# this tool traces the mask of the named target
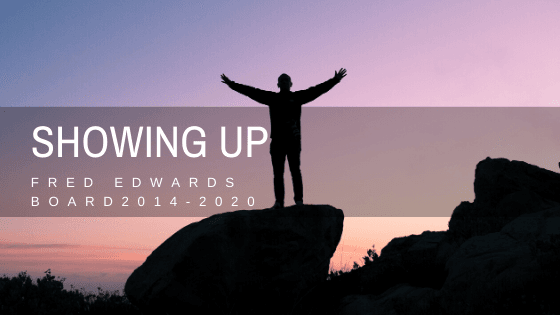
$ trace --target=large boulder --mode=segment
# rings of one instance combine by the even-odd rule
[[[477,164],[475,172],[474,190],[476,203],[487,205],[491,207],[495,207],[508,195],[515,192],[526,190],[534,192],[542,198],[560,202],[560,174],[527,163],[522,161],[510,160],[503,158],[492,159],[488,157]]]
[[[475,199],[473,203],[464,201],[454,209],[448,225],[450,236],[460,243],[474,236],[480,236],[500,231],[506,225],[519,216],[528,213],[535,213],[555,206],[560,205],[560,174],[520,161],[510,161],[504,158],[494,159],[488,158],[479,162],[476,167],[474,185]]]
[[[131,302],[147,313],[167,314],[226,314],[289,313],[311,289],[313,285],[327,278],[330,260],[340,240],[344,218],[342,210],[326,205],[305,205],[281,209],[247,210],[218,214],[189,225],[178,231],[153,251],[143,264],[132,273],[125,285],[125,293]]]

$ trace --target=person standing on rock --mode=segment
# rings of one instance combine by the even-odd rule
[[[294,92],[290,91],[292,84],[290,76],[283,74],[278,77],[279,92],[266,91],[231,81],[225,74],[221,75],[222,81],[235,91],[244,95],[262,104],[269,106],[269,111],[271,123],[271,138],[270,151],[273,168],[274,180],[275,203],[272,208],[277,209],[284,207],[284,169],[286,156],[292,176],[294,194],[295,205],[303,205],[303,187],[300,166],[301,142],[300,122],[301,118],[301,106],[312,101],[329,90],[341,81],[346,75],[346,69],[342,68],[337,72],[336,70],[334,77],[320,84],[307,89]]]

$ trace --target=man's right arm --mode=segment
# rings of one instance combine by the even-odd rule
[[[261,90],[253,87],[237,83],[228,79],[225,75],[222,75],[222,82],[228,85],[231,89],[252,99],[262,104],[267,105],[271,105],[273,98],[274,100],[275,93],[273,92]]]

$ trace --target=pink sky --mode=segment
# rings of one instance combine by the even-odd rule
[[[107,290],[122,290],[125,282],[132,271],[145,261],[146,257],[167,238],[186,225],[202,218],[65,218],[2,218],[2,237],[10,242],[0,242],[0,267],[3,273],[13,275],[25,270],[35,278],[44,276],[43,272],[50,268],[55,276],[67,277],[66,286],[72,284],[78,288],[82,287],[95,292],[98,285]],[[350,270],[354,261],[362,263],[361,258],[374,243],[378,253],[394,237],[421,233],[426,230],[446,230],[448,218],[392,218],[388,217],[356,218],[345,218],[345,227],[340,244],[331,261],[331,268],[335,270]]]
[[[253,101],[232,91],[219,81],[221,72],[236,81],[276,92],[276,79],[281,72],[291,75],[295,90],[304,89],[328,79],[341,67],[348,68],[348,76],[336,87],[310,105],[322,107],[554,107],[560,106],[560,42],[558,36],[560,9],[559,1],[401,1],[379,2],[368,1],[276,2],[214,2],[203,5],[175,1],[162,5],[146,2],[43,4],[30,5],[17,0],[0,3],[0,107],[121,106],[256,106]],[[529,114],[453,119],[443,111],[436,117],[371,116],[359,123],[345,122],[346,133],[328,126],[340,125],[338,116],[316,118],[303,112],[302,123],[304,130],[302,165],[305,177],[321,187],[306,194],[310,203],[329,203],[344,209],[386,209],[389,217],[347,218],[342,243],[333,259],[335,269],[359,259],[373,243],[379,251],[392,237],[446,229],[449,214],[460,201],[473,199],[472,185],[475,163],[488,156],[521,160],[556,171],[559,159],[558,130],[559,113],[553,109]],[[27,270],[40,276],[47,268],[75,283],[97,283],[116,288],[151,250],[186,223],[173,218],[16,218],[11,213],[0,219],[0,274]],[[22,128],[0,109],[2,175],[0,182],[2,212],[17,205],[18,196],[27,196],[29,191],[15,191],[14,182],[26,181],[32,171],[78,172],[84,159],[63,171],[60,165],[40,163],[15,151],[29,149],[18,142]],[[390,213],[416,204],[435,209],[447,217],[406,218],[390,217]],[[257,158],[259,170],[270,168],[266,147]],[[106,163],[86,161],[99,173],[111,172]],[[350,167],[327,173],[321,168],[350,162]],[[10,246],[18,242],[34,245],[67,244],[75,247]],[[323,154],[334,141],[352,152],[336,150]],[[23,117],[20,122],[37,123],[41,117]],[[288,173],[285,200],[292,200]],[[260,187],[263,194],[271,193],[272,185]],[[257,191],[245,180],[245,191]],[[263,196],[261,208],[272,205]],[[332,191],[346,192],[343,200]],[[352,190],[343,188],[355,184]]]

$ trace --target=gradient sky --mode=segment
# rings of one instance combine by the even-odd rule
[[[286,72],[292,77],[295,89],[303,89],[328,79],[341,67],[348,68],[348,78],[327,97],[316,101],[315,106],[558,106],[560,86],[560,40],[556,35],[559,27],[560,5],[557,1],[530,1],[280,1],[272,2],[250,1],[210,1],[200,2],[168,1],[165,5],[146,1],[121,1],[117,3],[4,1],[0,5],[0,92],[3,106],[222,106],[255,105],[251,101],[233,93],[220,83],[219,75],[225,72],[232,80],[275,91],[277,75]]]
[[[275,91],[278,74],[287,73],[292,77],[294,91],[328,80],[339,67],[348,68],[348,76],[335,88],[309,105],[324,107],[559,107],[560,99],[560,40],[556,34],[560,26],[560,2],[538,1],[280,1],[193,2],[169,1],[165,5],[143,1],[123,1],[112,3],[1,1],[0,11],[0,107],[121,106],[256,106],[253,101],[232,91],[219,81],[221,72],[237,82]],[[558,112],[552,109],[528,115],[511,114],[488,121],[488,117],[465,119],[461,125],[442,111],[438,117],[373,117],[368,130],[384,130],[383,138],[353,129],[364,125],[347,124],[348,131],[359,132],[353,142],[342,136],[336,140],[358,149],[353,152],[323,155],[321,164],[330,165],[359,161],[350,172],[339,169],[340,175],[353,173],[377,178],[382,171],[388,182],[363,184],[355,202],[368,204],[380,201],[367,194],[381,188],[400,187],[384,200],[386,207],[401,207],[399,196],[414,196],[413,201],[429,205],[436,198],[449,214],[461,200],[473,201],[472,183],[475,163],[487,156],[522,160],[557,172]],[[0,272],[14,273],[26,269],[39,275],[48,268],[76,283],[119,283],[160,243],[185,224],[182,220],[161,218],[5,218],[0,219]],[[351,266],[374,242],[378,251],[393,237],[445,229],[448,218],[347,218],[342,242],[333,259],[337,267]],[[324,191],[309,198],[315,203],[329,203],[332,190],[356,192],[328,179],[319,167],[307,171],[316,182],[324,183]],[[15,160],[8,135],[19,131],[17,124],[2,130],[2,177],[6,179],[8,162]],[[307,128],[303,146],[318,157],[331,138],[312,133],[318,128]],[[302,165],[312,165],[317,160],[302,155]],[[303,113],[302,126],[310,126],[314,121]],[[8,189],[3,181],[2,205],[7,201]],[[435,191],[429,196],[418,192],[418,186]],[[265,152],[259,162],[266,168],[270,162]],[[336,124],[338,117],[323,117],[325,123]],[[425,133],[414,133],[417,125],[426,126]],[[439,187],[452,190],[455,195],[438,191]],[[448,161],[447,167],[435,168],[442,161]],[[76,263],[69,263],[66,255],[74,256]],[[291,199],[287,174],[287,200]]]

